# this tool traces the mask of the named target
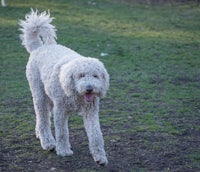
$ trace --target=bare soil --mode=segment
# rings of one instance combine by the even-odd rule
[[[191,158],[185,156],[192,153],[199,149],[200,133],[192,129],[187,129],[182,135],[173,134],[175,135],[159,132],[154,133],[150,132],[136,132],[138,133],[122,132],[117,133],[111,130],[113,126],[104,125],[103,122],[101,125],[105,140],[105,146],[108,156],[109,164],[105,167],[98,166],[93,160],[89,152],[88,145],[88,141],[83,127],[75,129],[71,123],[70,126],[70,137],[74,155],[69,157],[58,157],[54,151],[50,152],[42,150],[40,146],[39,140],[36,139],[34,135],[34,130],[25,134],[25,138],[22,138],[12,125],[13,135],[6,139],[0,137],[0,172],[19,172],[36,171],[45,172],[54,171],[58,172],[71,171],[107,171],[111,172],[143,171],[168,171],[195,172],[199,170],[199,166],[197,164],[199,156],[194,157],[195,161],[191,163]],[[128,130],[134,126],[134,120],[131,121],[124,124],[124,131]],[[20,110],[17,114],[26,108],[22,106],[18,106]],[[196,121],[195,125],[200,125],[200,121]],[[17,106],[16,102],[9,106]],[[74,123],[73,119],[69,122]],[[33,112],[32,108],[31,112]]]

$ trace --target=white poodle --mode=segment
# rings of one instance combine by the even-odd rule
[[[106,165],[108,162],[104,148],[104,142],[99,121],[99,99],[104,96],[109,86],[109,76],[103,64],[97,59],[88,57],[84,57],[72,50],[56,43],[56,38],[55,27],[50,24],[53,18],[51,18],[49,13],[44,12],[40,14],[35,11],[31,10],[31,12],[25,16],[26,21],[20,20],[19,25],[20,23],[22,33],[21,38],[25,47],[30,54],[30,57],[27,65],[26,72],[27,78],[31,89],[36,117],[36,135],[40,140],[42,148],[46,150],[51,150],[55,148],[57,155],[68,156],[73,154],[69,140],[68,121],[69,115],[72,113],[78,113],[82,115],[89,142],[90,151],[95,161],[101,165]],[[50,114],[52,111],[54,115],[55,135],[55,140],[51,132]]]

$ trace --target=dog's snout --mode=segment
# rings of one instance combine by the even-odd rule
[[[93,87],[90,85],[89,84],[86,88],[87,93],[91,93],[93,91]]]

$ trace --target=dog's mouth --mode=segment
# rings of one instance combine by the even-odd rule
[[[89,103],[92,102],[93,102],[95,95],[91,93],[86,93],[84,96],[84,100]]]

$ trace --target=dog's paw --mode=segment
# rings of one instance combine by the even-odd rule
[[[104,155],[94,154],[93,157],[95,162],[99,165],[104,166],[108,164],[108,161],[106,156]]]
[[[50,151],[55,149],[56,145],[55,147],[56,143],[55,145],[55,141],[52,137],[52,139],[46,138],[48,139],[44,139],[41,141],[41,145],[44,150],[50,150]]]
[[[73,155],[73,151],[70,149],[64,150],[56,149],[56,154],[63,157],[65,156],[69,156]]]

